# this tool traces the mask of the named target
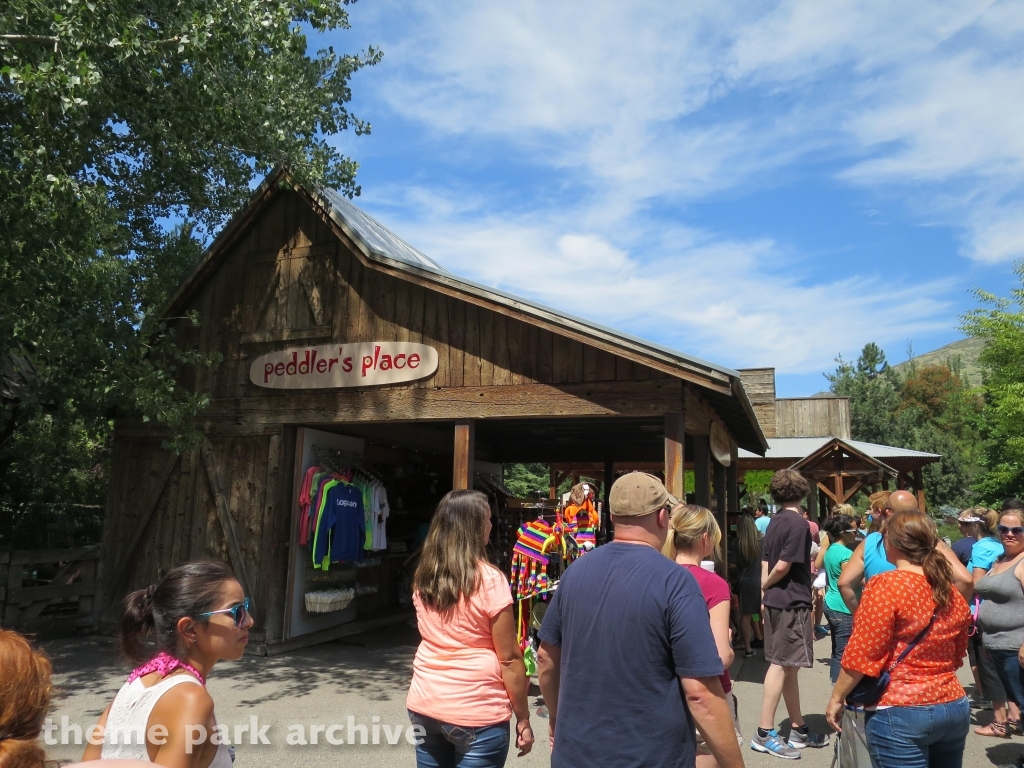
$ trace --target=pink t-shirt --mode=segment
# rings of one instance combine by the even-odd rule
[[[731,592],[728,582],[717,574],[706,570],[698,565],[683,564],[697,580],[709,611],[719,603],[731,603]],[[732,687],[728,667],[719,678],[724,692],[729,693]]]
[[[504,723],[511,718],[512,708],[502,680],[500,668],[492,640],[491,619],[513,603],[508,581],[500,571],[488,565],[480,565],[479,588],[468,600],[464,597],[452,611],[443,615],[424,605],[417,591],[413,597],[421,640],[413,662],[413,674],[406,705],[409,710],[450,724],[477,727]]]

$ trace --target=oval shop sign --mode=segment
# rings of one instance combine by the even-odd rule
[[[426,345],[406,342],[363,342],[365,343],[292,348],[260,356],[250,365],[250,381],[261,387],[283,389],[311,389],[370,386],[408,382],[425,378],[435,373],[438,365],[438,354],[434,348]]]

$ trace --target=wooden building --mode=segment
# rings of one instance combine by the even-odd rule
[[[210,406],[201,414],[202,446],[178,456],[161,447],[162,430],[125,417],[117,420],[104,534],[103,603],[109,620],[125,592],[153,582],[174,565],[195,558],[219,558],[231,563],[255,605],[251,650],[266,654],[333,637],[389,619],[386,600],[353,618],[306,616],[302,601],[307,556],[297,538],[297,496],[314,444],[346,450],[375,466],[390,465],[410,490],[395,494],[394,506],[409,508],[428,490],[435,495],[473,483],[474,462],[599,462],[613,475],[617,464],[658,461],[671,491],[682,494],[684,462],[697,467],[705,480],[718,476],[736,503],[736,459],[741,451],[761,455],[768,445],[737,372],[461,279],[438,266],[335,192],[304,187],[279,168],[255,192],[249,204],[223,230],[164,311],[181,344],[223,357],[218,367],[183,371],[180,385],[211,396]],[[408,556],[390,551],[381,554],[380,583],[387,582],[387,561]],[[202,320],[197,328],[181,318],[194,310]],[[413,471],[422,473],[423,485],[410,484]]]
[[[808,510],[814,517],[837,504],[847,503],[859,492],[869,493],[879,489],[913,489],[918,496],[920,509],[926,509],[922,467],[940,460],[939,455],[919,451],[851,440],[850,398],[829,396],[805,398],[776,398],[774,368],[740,370],[743,383],[768,442],[768,449],[762,456],[740,450],[738,462],[741,476],[748,470],[775,470],[792,467],[808,477],[813,492],[808,500]]]

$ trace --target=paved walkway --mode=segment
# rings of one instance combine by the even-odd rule
[[[250,724],[250,717],[257,716],[259,727],[270,724],[266,734],[272,745],[250,745],[248,733],[237,747],[237,765],[241,768],[301,765],[305,768],[345,766],[374,766],[415,765],[413,750],[400,732],[398,744],[388,745],[386,725],[394,739],[396,726],[407,727],[404,703],[418,634],[407,625],[378,631],[268,659],[248,657],[234,663],[221,663],[209,683],[219,722],[233,726]],[[52,720],[59,726],[65,716],[70,724],[91,725],[122,684],[128,669],[118,661],[111,639],[92,637],[51,642],[45,646],[53,661],[58,692]],[[736,663],[733,669],[744,737],[757,723],[765,664],[757,657]],[[1024,748],[1024,738],[1007,741],[980,737],[970,733],[964,765],[979,768],[1011,763]],[[831,688],[826,664],[818,663],[813,670],[801,672],[804,711],[812,729],[827,730],[822,714]],[[341,725],[332,736],[347,739],[350,716],[355,742],[360,739],[359,725],[367,725],[367,739],[373,741],[374,716],[379,718],[379,743],[330,745],[324,732],[318,733],[318,745],[289,746],[285,743],[290,725],[301,725],[308,742],[310,724]],[[545,744],[539,744],[533,754],[520,760],[510,756],[509,768],[530,768],[550,765]],[[801,766],[826,768],[831,763],[832,749],[804,750]],[[57,745],[48,747],[49,758],[70,762],[80,757],[83,747]],[[743,756],[748,766],[781,766],[779,759],[756,753],[744,745]],[[818,662],[828,661],[829,639],[816,643]],[[546,721],[534,719],[539,738],[546,736]],[[981,713],[982,724],[991,718],[991,713]],[[779,722],[786,716],[780,705]]]

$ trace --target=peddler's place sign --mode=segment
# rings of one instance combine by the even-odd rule
[[[250,381],[261,387],[283,389],[312,389],[369,386],[410,382],[428,377],[437,371],[438,355],[434,348],[423,344],[403,342],[363,342],[365,343],[293,348],[260,356],[250,365]]]

